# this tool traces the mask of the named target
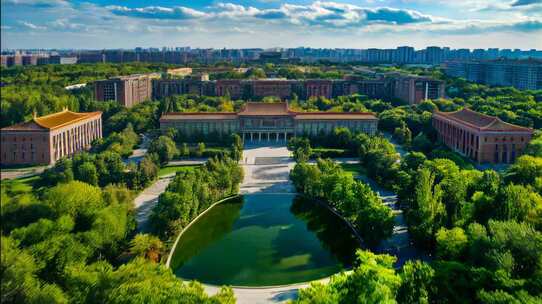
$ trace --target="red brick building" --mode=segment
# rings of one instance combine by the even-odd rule
[[[325,80],[316,79],[312,80],[306,80],[305,82],[306,98],[323,96],[323,97],[327,98],[331,98],[332,96],[332,81],[330,80]]]
[[[40,117],[35,117],[32,121],[18,124],[0,129],[1,145],[1,165],[21,165],[52,164],[63,157],[70,156],[78,152],[90,148],[91,141],[102,137],[102,122],[101,118],[102,112],[78,113],[65,110],[60,112]]]
[[[419,103],[425,100],[432,99],[432,100],[442,98],[445,96],[445,87],[444,82],[427,77],[408,75],[410,76],[400,76],[395,79],[394,90],[394,97],[398,98],[409,103],[410,105]]]
[[[138,74],[136,75],[124,76],[116,77],[105,80],[96,81],[94,84],[95,88],[95,98],[99,101],[116,101],[126,107],[131,107],[146,100],[152,99],[152,79],[161,77],[159,74]]]
[[[526,146],[532,137],[533,129],[519,126],[504,122],[497,117],[490,116],[483,114],[465,108],[461,110],[453,112],[434,112],[432,123],[438,134],[439,139],[443,141],[451,149],[480,163],[511,163],[522,154]]]
[[[254,80],[252,83],[252,96],[258,98],[262,98],[268,96],[274,96],[279,98],[282,100],[289,99],[292,94],[292,85],[294,82],[289,80],[273,79],[263,79],[259,80]]]
[[[216,88],[216,96],[224,96],[229,95],[232,99],[237,99],[241,98],[242,94],[242,85],[241,80],[233,80],[230,79],[226,80],[217,80],[215,90]]]

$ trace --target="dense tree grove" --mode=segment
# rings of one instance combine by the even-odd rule
[[[300,290],[299,297],[292,303],[301,304],[364,303],[370,304],[385,303],[395,303],[395,299],[397,292],[401,285],[401,278],[394,270],[393,265],[395,258],[388,255],[376,255],[368,251],[357,251],[357,265],[353,268],[352,272],[347,274],[343,273],[332,276],[329,284],[314,283],[308,288]]]
[[[140,189],[146,187],[157,177],[158,171],[158,159],[152,153],[147,155],[136,165],[132,163],[126,165],[119,154],[111,151],[105,151],[97,154],[82,153],[76,154],[72,159],[61,159],[52,167],[44,171],[41,175],[39,183],[45,186],[52,186],[61,183],[77,180],[94,185],[105,186],[109,184],[124,184],[128,185],[130,189]]]
[[[340,96],[335,98],[314,97],[302,101],[295,95],[289,102],[291,109],[303,111],[372,111],[379,117],[380,134],[373,136],[338,128],[329,134],[296,137],[287,144],[298,163],[291,172],[291,178],[298,192],[328,205],[350,222],[370,249],[391,235],[394,223],[392,211],[367,184],[355,178],[332,161],[319,158],[345,156],[360,158],[360,173],[398,194],[398,204],[403,210],[413,245],[430,255],[429,261],[410,261],[395,269],[396,257],[359,250],[353,270],[333,276],[328,284],[314,283],[302,290],[294,303],[484,303],[542,304],[542,131],[542,91],[521,91],[508,87],[490,87],[447,77],[435,69],[396,67],[374,67],[377,72],[402,71],[445,79],[447,99],[427,101],[412,106],[395,99],[377,100],[361,95]],[[235,303],[233,289],[223,288],[214,296],[207,296],[198,282],[183,282],[162,264],[170,240],[193,219],[216,201],[238,193],[243,172],[238,163],[242,156],[243,143],[238,135],[182,133],[172,129],[158,134],[158,119],[165,112],[231,112],[240,110],[247,99],[233,101],[229,96],[217,97],[182,95],[147,101],[128,109],[113,102],[98,102],[93,99],[92,87],[66,91],[65,86],[119,75],[163,71],[168,64],[131,63],[127,64],[98,64],[52,65],[1,69],[1,127],[30,120],[33,114],[46,115],[67,108],[73,111],[103,111],[104,138],[93,142],[91,150],[59,161],[36,178],[2,181],[0,193],[1,283],[0,303]],[[498,117],[505,121],[538,129],[523,155],[503,171],[476,170],[474,164],[439,143],[430,122],[433,111],[455,111],[464,107]],[[178,172],[151,212],[151,234],[137,234],[133,206],[135,193],[155,181],[160,166],[177,157],[213,157],[204,165],[193,170]],[[245,72],[228,71],[211,74],[211,79],[255,79],[274,75],[291,79],[318,78],[341,78],[351,67],[321,63],[309,66],[268,64],[253,66]],[[124,162],[138,143],[141,132],[152,138],[148,154],[137,164]],[[215,67],[232,67],[231,63],[217,63]],[[274,102],[276,98],[267,96],[262,102]],[[307,163],[317,157],[316,165]]]
[[[152,212],[150,219],[150,223],[154,232],[162,238],[167,239],[173,237],[193,219],[198,215],[209,207],[213,203],[221,199],[238,193],[239,185],[243,179],[243,171],[236,161],[226,158],[220,159],[216,158],[214,159],[209,159],[205,165],[194,170],[185,172],[179,172],[168,186],[165,192],[160,195],[159,200]]]
[[[112,113],[123,110],[115,102],[97,102],[92,99],[91,88],[86,88],[70,91],[63,88],[68,85],[89,82],[99,79],[104,79],[108,77],[138,73],[155,72],[166,66],[161,64],[129,63],[131,64],[88,64],[31,66],[7,68],[1,68],[2,93],[1,98],[1,127],[28,120],[32,118],[32,113],[36,112],[39,116],[61,111],[65,106],[74,111],[87,111],[100,110],[106,112],[105,119]],[[115,131],[119,131],[127,126],[123,126]]]
[[[335,209],[350,222],[353,223],[355,228],[359,231],[364,242],[371,246],[377,245],[379,241],[390,236],[393,230],[394,218],[391,209],[384,205],[382,201],[372,189],[366,184],[360,181],[355,180],[351,174],[344,172],[339,165],[330,160],[326,160],[318,159],[317,164],[313,165],[303,162],[297,164],[292,171],[290,177],[298,192],[317,199],[322,199]]]
[[[436,157],[426,151],[416,152],[414,148],[401,158],[388,140],[382,137],[357,134],[344,147],[355,146],[360,158],[360,163],[366,173],[378,183],[396,192],[406,217],[411,237],[417,247],[432,253],[434,259],[431,263],[411,262],[405,264],[399,272],[401,283],[388,303],[537,303],[542,301],[540,278],[542,271],[542,225],[542,165],[537,146],[539,138],[538,134],[527,150],[528,154],[520,157],[502,173],[491,170],[480,171],[468,166],[459,166],[460,161]],[[342,302],[341,297],[353,291],[352,285],[338,285],[333,278],[328,286],[315,285],[301,293],[300,303],[316,302],[327,303]],[[327,189],[321,190],[322,173],[315,166],[299,165],[292,172],[294,181],[304,180],[296,176],[306,176],[307,183],[295,184],[301,191],[310,193],[316,189],[331,198],[334,191]],[[339,184],[343,187],[351,182],[342,180]],[[373,303],[366,297],[362,302]],[[328,302],[324,299],[334,299]]]

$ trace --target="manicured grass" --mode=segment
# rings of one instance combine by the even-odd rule
[[[196,165],[174,165],[170,166],[165,166],[159,169],[158,175],[159,177],[170,174],[175,173],[181,171],[187,171],[192,170],[197,167],[199,167]]]
[[[343,169],[345,171],[352,174],[354,176],[362,175],[366,175],[366,173],[365,168],[364,168],[359,164],[341,164],[341,166]]]
[[[7,192],[12,194],[12,195],[32,192],[33,188],[33,184],[41,177],[37,175],[35,176],[27,177],[23,178],[6,180],[2,180],[1,185],[1,187],[6,189]]]

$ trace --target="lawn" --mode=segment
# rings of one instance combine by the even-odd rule
[[[366,175],[366,173],[365,168],[364,168],[359,164],[348,164],[342,163],[344,164],[341,164],[342,169],[347,172],[352,174],[354,177],[360,175]]]
[[[174,173],[181,171],[187,171],[192,170],[197,167],[199,166],[197,165],[170,165],[172,166],[167,166],[161,167],[158,173],[158,175],[159,177]]]
[[[16,179],[4,180],[1,181],[1,187],[5,189],[9,193],[12,195],[27,193],[32,192],[34,183],[41,177],[38,175],[34,176]]]

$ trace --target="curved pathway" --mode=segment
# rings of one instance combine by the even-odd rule
[[[169,183],[173,180],[174,174],[170,174],[170,175],[160,178],[150,186],[140,193],[134,200],[134,206],[136,213],[137,232],[149,232],[148,219],[150,215],[152,210],[158,201],[159,195],[165,191]]]
[[[240,194],[253,193],[294,193],[295,189],[289,179],[289,172],[296,165],[290,153],[284,145],[269,145],[263,146],[246,144],[244,148],[243,156],[240,162],[244,170],[245,176],[240,188]],[[388,253],[398,256],[400,265],[405,261],[413,257],[416,253],[410,254],[411,245],[401,211],[395,207],[396,197],[394,193],[381,188],[365,176],[358,176],[357,178],[364,180],[380,195],[386,204],[393,208],[396,215],[396,225],[393,236],[387,240],[378,248],[377,252]],[[296,298],[300,289],[308,287],[310,282],[283,286],[255,288],[233,287],[238,303],[242,304],[277,303],[283,303]],[[136,218],[139,231],[146,231],[147,227],[148,216],[158,200],[158,196],[164,191],[174,175],[173,174],[162,178],[146,189],[136,198],[135,203],[137,213]],[[221,287],[217,286],[204,284],[206,292],[214,295]],[[357,159],[334,159],[341,163],[357,163]],[[327,283],[330,278],[325,278],[317,281]]]

